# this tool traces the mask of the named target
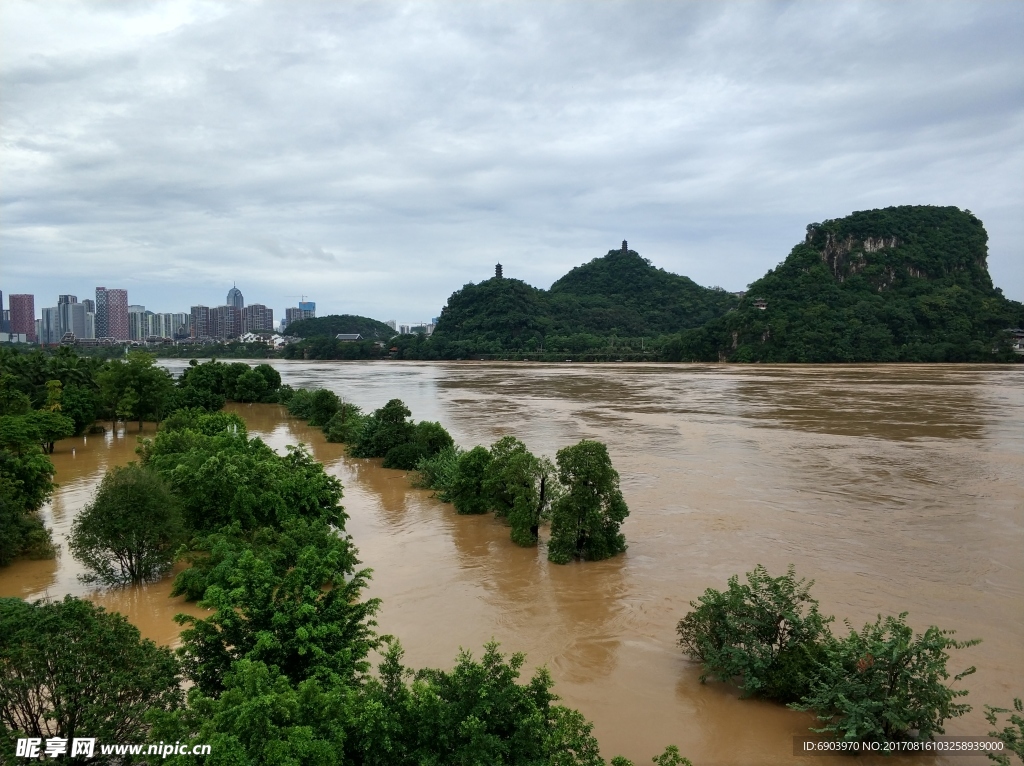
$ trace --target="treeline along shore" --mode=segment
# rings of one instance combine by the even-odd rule
[[[511,545],[545,546],[552,565],[578,564],[622,554],[627,544],[618,527],[629,513],[604,444],[587,440],[558,449],[554,461],[533,454],[513,435],[467,449],[458,446],[440,422],[413,421],[408,407],[394,398],[367,415],[328,390],[292,390],[269,365],[192,361],[176,380],[144,353],[104,363],[67,352],[0,353],[0,515],[4,565],[21,556],[53,556],[53,546],[36,513],[53,490],[53,467],[48,456],[57,440],[114,421],[159,422],[154,438],[140,440],[137,462],[109,470],[72,527],[68,549],[85,567],[84,579],[113,588],[129,588],[169,574],[175,561],[184,562],[171,591],[208,608],[208,616],[179,615],[180,645],[174,652],[145,640],[124,617],[70,596],[50,602],[0,598],[0,720],[4,725],[3,753],[11,763],[28,742],[66,744],[81,736],[106,742],[159,741],[209,744],[210,757],[176,753],[161,761],[172,763],[302,764],[604,764],[592,727],[581,712],[558,704],[547,669],[520,680],[525,657],[488,643],[479,658],[462,651],[451,670],[405,667],[400,640],[375,631],[380,601],[363,596],[372,573],[361,567],[355,543],[347,532],[341,485],[299,444],[280,454],[249,434],[242,417],[221,411],[226,401],[278,403],[360,458],[380,458],[465,514],[493,513],[508,524]],[[950,655],[978,643],[933,626],[916,634],[903,612],[839,634],[793,569],[777,577],[758,565],[741,580],[733,576],[723,591],[708,589],[677,622],[678,646],[712,679],[737,685],[744,697],[759,697],[815,714],[817,733],[856,743],[928,741],[944,732],[944,722],[970,711],[961,682],[974,671]],[[1017,699],[1015,709],[985,706],[997,762],[1024,755],[1024,717]],[[662,766],[690,763],[671,745],[651,760]],[[369,664],[374,651],[382,658],[375,671]]]
[[[85,579],[111,587],[131,587],[167,575],[176,559],[188,564],[175,578],[172,594],[200,601],[208,617],[179,616],[181,645],[175,652],[144,639],[124,617],[78,598],[30,602],[15,598],[0,599],[0,715],[4,763],[51,746],[67,756],[75,738],[94,738],[100,743],[195,742],[210,745],[210,756],[175,753],[132,763],[343,764],[501,763],[605,765],[590,724],[580,712],[557,704],[546,669],[520,680],[525,657],[487,643],[480,658],[463,651],[451,670],[406,668],[399,640],[375,632],[379,601],[362,595],[372,572],[359,567],[357,548],[346,530],[341,485],[300,445],[281,455],[249,434],[241,417],[220,411],[226,401],[282,402],[350,438],[352,453],[372,453],[401,466],[461,456],[440,423],[410,423],[405,406],[394,400],[367,417],[320,392],[292,391],[268,365],[193,361],[177,380],[142,352],[109,362],[76,357],[65,349],[53,355],[4,352],[0,356],[2,391],[0,482],[3,564],[21,556],[53,556],[54,548],[36,512],[53,491],[53,467],[47,455],[55,440],[103,426],[96,418],[160,422],[155,438],[140,440],[137,462],[107,471],[92,500],[74,520],[68,548],[86,567]],[[558,492],[553,468],[513,440],[503,442],[485,475],[465,479],[507,507],[516,543],[534,543],[541,518],[567,519],[551,560],[602,558],[625,549],[616,525],[626,511],[604,445],[583,442],[558,453]],[[671,745],[656,759],[667,766],[689,763]],[[126,762],[123,756],[97,755],[91,762]],[[369,666],[372,651],[383,659],[374,673]]]
[[[287,331],[302,339],[280,352],[287,359],[500,359],[550,362],[617,361],[823,363],[884,362],[1024,362],[1024,304],[1007,299],[993,283],[987,267],[987,234],[980,219],[955,207],[903,206],[854,213],[848,217],[808,224],[803,239],[780,264],[738,294],[704,286],[658,268],[626,245],[575,268],[544,291],[503,273],[482,282],[466,284],[450,296],[432,334],[394,335],[386,326],[361,316],[326,317],[294,323]],[[338,333],[361,334],[360,341],[338,340]]]

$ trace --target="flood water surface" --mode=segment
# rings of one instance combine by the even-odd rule
[[[416,419],[439,420],[465,448],[512,434],[543,456],[585,438],[604,441],[619,472],[630,515],[623,527],[630,549],[611,561],[558,566],[547,563],[543,549],[519,549],[509,541],[507,528],[491,517],[463,517],[378,461],[355,459],[276,405],[233,405],[256,434],[278,449],[303,441],[344,485],[348,527],[373,578],[368,595],[383,598],[379,631],[400,637],[410,666],[450,666],[461,647],[478,653],[489,639],[527,655],[530,669],[546,664],[564,701],[592,720],[606,757],[620,753],[641,764],[672,742],[696,764],[816,763],[830,760],[793,756],[793,736],[806,734],[812,717],[768,703],[742,699],[724,684],[699,684],[699,668],[675,647],[675,625],[707,587],[724,588],[728,578],[763,564],[775,575],[791,565],[810,580],[823,612],[858,627],[878,616],[906,611],[918,632],[933,624],[984,643],[953,654],[949,669],[978,668],[963,684],[976,711],[947,723],[947,733],[980,736],[990,730],[980,713],[984,703],[1006,707],[1024,692],[1024,368],[970,366],[754,367],[644,365],[545,366],[525,364],[344,363],[275,361],[285,382],[297,387],[326,387],[369,411],[396,397],[405,400]],[[173,613],[200,609],[168,597],[169,581],[123,591],[94,591],[78,583],[79,568],[65,547],[54,562],[18,562],[0,572],[0,596],[84,595],[127,614],[148,637],[171,644],[177,636]],[[122,435],[64,440],[53,455],[61,488],[44,513],[59,543],[107,467],[134,459],[135,426]],[[981,763],[983,758],[884,759],[884,763]]]

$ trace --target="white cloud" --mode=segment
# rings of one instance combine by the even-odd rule
[[[1024,300],[1024,239],[1019,212],[1024,204],[1023,6],[1017,2],[884,3],[447,2],[46,4],[6,2],[0,6],[1,254],[4,292],[34,292],[41,307],[64,291],[87,295],[96,284],[129,286],[132,300],[162,311],[218,302],[234,280],[249,300],[272,304],[279,313],[301,293],[316,299],[320,310],[412,319],[435,316],[451,291],[487,276],[498,259],[510,274],[544,287],[571,267],[607,251],[624,238],[656,264],[704,283],[739,289],[784,258],[808,222],[891,204],[949,204],[972,209],[989,227],[992,275],[1010,296]]]

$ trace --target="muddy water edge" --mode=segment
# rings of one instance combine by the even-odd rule
[[[302,441],[344,484],[349,529],[374,577],[368,593],[383,599],[379,630],[401,637],[411,666],[450,666],[460,646],[476,651],[492,637],[506,650],[527,652],[530,667],[548,665],[562,699],[592,719],[605,756],[622,753],[640,764],[671,741],[697,764],[826,763],[833,760],[793,756],[793,736],[805,734],[811,717],[771,704],[741,699],[729,686],[698,683],[699,669],[674,647],[674,625],[701,593],[760,563],[779,574],[792,562],[799,575],[813,579],[822,610],[858,627],[878,614],[906,612],[918,631],[934,623],[983,644],[954,654],[950,669],[978,666],[964,682],[976,711],[947,725],[948,734],[984,735],[983,703],[1005,706],[1024,691],[1024,368],[978,366],[771,366],[347,363],[275,361],[284,381],[296,387],[326,387],[368,411],[397,396],[409,405],[416,419],[439,420],[463,446],[488,443],[509,432],[544,456],[586,437],[607,443],[632,514],[623,527],[630,549],[615,560],[559,567],[547,563],[543,551],[514,547],[503,525],[491,518],[463,517],[378,461],[349,459],[342,449],[273,405],[232,405],[257,435],[279,450]],[[78,594],[126,614],[149,637],[164,644],[176,641],[175,613],[201,611],[169,596],[170,580],[135,589],[100,591],[83,586],[63,538],[107,468],[133,460],[138,433],[132,425],[124,432],[61,441],[53,457],[61,487],[43,513],[65,551],[56,561],[20,562],[0,571],[0,594],[32,598]],[[888,758],[883,763],[981,764],[979,758]],[[168,359],[166,366],[177,373],[184,363]]]

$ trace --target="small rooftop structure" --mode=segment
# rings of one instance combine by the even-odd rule
[[[768,305],[766,300],[763,298],[756,298],[753,302],[754,307],[760,310],[766,310]]]
[[[335,336],[337,340],[344,342],[355,342],[363,340],[362,335],[357,333],[353,334],[340,333]]]

